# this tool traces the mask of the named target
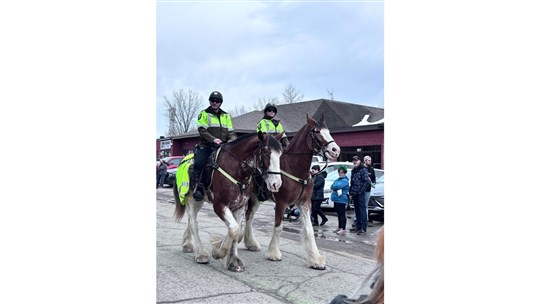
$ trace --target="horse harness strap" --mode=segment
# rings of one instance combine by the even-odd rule
[[[223,175],[232,182],[237,185],[238,185],[242,193],[246,188],[246,184],[242,184],[220,167],[217,164],[217,162],[218,156],[222,148],[221,145],[216,152],[214,166],[213,164],[214,169],[221,173]]]
[[[309,179],[301,179],[290,174],[282,170],[281,169],[281,173],[286,176],[299,183],[303,185],[304,186],[306,186]]]
[[[216,169],[231,181],[236,184],[240,187],[241,191],[244,191],[246,188],[246,184],[243,184],[238,181],[235,179],[229,174],[220,167],[217,167]]]
[[[286,176],[301,184],[302,186],[302,190],[299,196],[296,200],[297,201],[301,198],[309,180],[311,178],[311,174],[307,179],[301,179],[290,174],[282,170],[282,173]]]

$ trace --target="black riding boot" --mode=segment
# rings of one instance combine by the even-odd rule
[[[257,199],[261,202],[265,201],[269,199],[265,183],[261,174],[257,170],[255,177],[256,181],[255,185],[257,189]]]
[[[203,199],[204,195],[204,188],[201,182],[199,182],[199,179],[195,178],[194,183],[195,187],[194,188],[193,198],[197,201],[201,201]]]

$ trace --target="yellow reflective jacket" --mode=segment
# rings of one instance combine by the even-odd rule
[[[214,113],[210,106],[208,108],[200,112],[197,123],[198,129],[200,136],[200,146],[211,146],[216,138],[219,138],[222,142],[226,143],[232,140],[236,139],[236,134],[234,131],[230,114],[220,109],[218,113]]]
[[[185,196],[189,189],[189,175],[188,171],[189,167],[194,161],[194,153],[185,156],[182,160],[177,169],[176,176],[176,184],[179,194],[181,204],[185,206]]]
[[[274,135],[283,132],[283,135],[280,141],[285,148],[288,144],[288,140],[281,123],[280,124],[279,120],[263,118],[258,122],[257,127],[257,132],[261,131],[262,132],[268,134]]]

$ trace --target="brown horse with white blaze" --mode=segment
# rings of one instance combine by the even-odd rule
[[[282,149],[278,140],[282,135],[274,136],[254,133],[239,137],[235,140],[223,145],[213,166],[214,170],[211,184],[206,191],[202,201],[197,201],[192,198],[193,185],[185,196],[186,206],[180,202],[178,188],[174,184],[173,189],[176,204],[175,217],[177,221],[181,220],[187,208],[188,214],[188,226],[183,236],[183,252],[194,252],[196,263],[208,263],[208,253],[202,245],[199,235],[197,216],[205,201],[212,203],[215,214],[227,225],[228,233],[222,240],[213,242],[212,255],[214,259],[224,259],[225,267],[232,271],[244,271],[243,262],[238,258],[237,245],[241,239],[240,224],[243,220],[249,197],[253,190],[254,179],[252,178],[255,170],[261,170],[267,187],[270,192],[277,192],[282,184],[280,172],[280,163],[279,159],[282,153]]]
[[[284,210],[291,203],[295,203],[301,210],[301,221],[303,225],[301,240],[307,253],[308,263],[311,268],[318,269],[325,269],[325,259],[319,252],[314,237],[314,233],[310,217],[311,203],[311,197],[313,189],[313,182],[310,175],[310,167],[313,154],[318,154],[332,160],[336,160],[340,153],[340,148],[334,141],[324,121],[324,114],[318,122],[307,115],[307,123],[296,134],[280,158],[280,164],[282,175],[282,186],[278,192],[271,195],[276,204],[275,213],[275,224],[267,255],[268,260],[281,261],[282,255],[279,246]],[[260,251],[261,247],[253,234],[253,218],[259,206],[256,194],[251,194],[246,217],[246,225],[244,233],[244,243],[247,249],[254,251]]]

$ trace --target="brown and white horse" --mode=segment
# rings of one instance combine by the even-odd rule
[[[240,227],[246,211],[249,197],[253,190],[253,175],[256,170],[261,170],[269,192],[277,192],[282,184],[280,172],[280,157],[282,153],[282,149],[278,140],[282,135],[274,136],[253,133],[239,137],[235,140],[223,145],[215,163],[211,185],[208,188],[202,201],[197,201],[192,198],[193,185],[185,196],[186,206],[180,202],[177,185],[172,186],[176,204],[175,215],[177,221],[181,220],[187,208],[188,212],[188,227],[183,235],[183,252],[195,252],[195,259],[197,263],[208,263],[208,253],[202,245],[199,235],[197,216],[205,201],[213,204],[214,211],[226,225],[228,229],[227,235],[221,240],[214,240],[212,254],[214,259],[224,259],[225,267],[232,271],[244,271],[243,262],[238,258],[237,245],[241,238]]]
[[[311,197],[313,189],[313,182],[310,175],[310,167],[313,154],[325,155],[330,160],[336,160],[340,153],[340,148],[334,141],[324,121],[324,116],[317,122],[307,114],[307,124],[302,127],[293,138],[281,157],[282,186],[278,192],[271,195],[276,204],[273,235],[268,248],[267,259],[274,261],[281,261],[282,255],[279,246],[284,210],[289,204],[294,203],[301,209],[301,221],[303,225],[301,240],[307,253],[308,265],[315,269],[325,269],[325,259],[319,252],[314,237],[314,233],[310,217],[311,203]],[[260,251],[261,247],[253,234],[253,218],[260,205],[255,194],[251,194],[246,215],[246,225],[244,233],[244,243],[246,248],[252,251]]]

